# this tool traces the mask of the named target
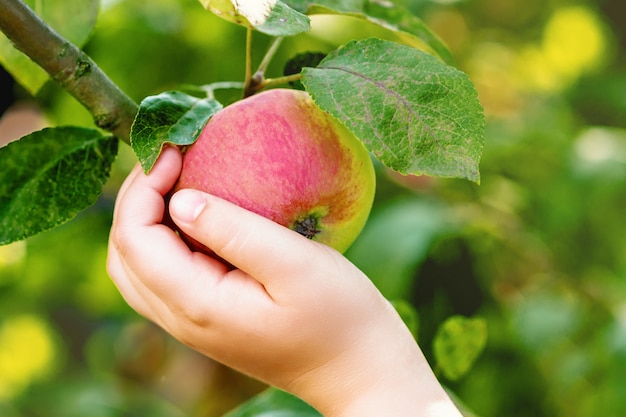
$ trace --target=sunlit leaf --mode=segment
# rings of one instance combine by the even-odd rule
[[[308,17],[290,8],[282,2],[278,1],[272,10],[266,21],[261,24],[253,26],[258,31],[273,36],[292,36],[301,33],[306,32],[310,30],[310,21]]]
[[[428,27],[422,20],[406,8],[393,2],[387,1],[347,0],[338,1],[332,0],[286,0],[285,2],[293,8],[309,15],[320,14],[334,14],[354,17],[382,27],[397,35],[398,39],[410,46],[414,46],[436,55],[448,63],[453,62],[453,58],[444,42],[436,35]]]
[[[74,127],[46,128],[31,134],[0,149],[0,231],[0,245],[23,239],[66,222],[80,212],[93,204],[102,191],[102,187],[108,179],[111,165],[117,153],[118,143],[117,138],[104,136],[97,130]]]
[[[441,370],[446,378],[453,380],[457,380],[468,372],[471,367],[484,348],[487,340],[487,326],[485,320],[477,317],[473,318],[469,318],[461,316],[451,316],[439,327],[433,343],[435,358],[437,362],[437,368]]]
[[[279,0],[200,0],[203,6],[217,15],[229,21],[251,28],[253,28],[263,33],[274,36],[286,36],[295,35],[310,30],[310,22],[307,16],[293,9],[283,2]]]
[[[313,13],[322,9],[321,8],[336,12],[347,13],[355,13],[364,12],[366,5],[369,2],[366,0],[284,0],[286,4],[287,4],[295,9],[304,13]]]
[[[96,22],[99,8],[100,0],[47,0],[43,1],[31,0],[25,0],[26,4],[30,6],[41,18],[57,32],[66,39],[79,47],[85,44],[91,34]],[[28,91],[34,94],[42,87],[49,78],[48,74],[18,50],[14,48],[11,42],[0,32],[0,64],[7,69],[18,83],[25,87]]]
[[[222,108],[221,104],[213,99],[203,99],[195,97],[176,91],[171,91],[148,97],[142,101],[131,129],[131,145],[145,172],[149,172],[156,161],[163,147],[167,143],[183,146],[192,144],[196,141],[204,126],[210,117]]]
[[[317,68],[304,68],[302,83],[320,107],[346,124],[383,165],[404,174],[423,174],[441,177],[457,177],[479,182],[479,165],[484,139],[484,115],[475,89],[469,78],[462,72],[443,63],[432,55],[404,45],[378,39],[367,39],[351,42],[326,57]]]
[[[362,17],[366,20],[379,25],[394,32],[400,40],[407,44],[424,50],[438,56],[447,63],[453,63],[454,59],[444,42],[434,33],[430,29],[421,19],[414,15],[408,10],[396,4],[387,1],[383,2],[370,1],[366,14]]]

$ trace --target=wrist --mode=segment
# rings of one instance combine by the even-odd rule
[[[407,363],[408,366],[400,368],[375,376],[362,387],[354,387],[353,394],[344,396],[343,401],[338,400],[335,407],[323,413],[324,417],[379,417],[383,415],[398,417],[461,417],[461,414],[438,381],[420,351],[419,360],[412,363]]]
[[[384,324],[385,331],[373,331],[366,336],[357,337],[352,348],[343,350],[330,362],[306,374],[290,387],[294,393],[316,408],[326,417],[379,417],[383,415],[398,417],[461,417],[460,413],[437,379],[410,332],[399,319],[392,325]]]
[[[324,414],[325,417],[379,417],[385,415],[397,417],[461,417],[460,412],[435,378],[435,376],[424,378],[413,378],[407,381],[397,378],[390,382],[381,381],[379,388],[363,392],[340,409]]]

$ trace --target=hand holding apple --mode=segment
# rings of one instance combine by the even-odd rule
[[[213,116],[204,128],[197,142],[185,152],[181,175],[175,189],[193,188],[218,196],[294,230],[307,237],[333,247],[341,252],[345,251],[359,234],[368,218],[375,191],[375,174],[369,154],[361,142],[344,126],[319,108],[307,93],[299,90],[274,89],[263,92],[230,105]]]
[[[120,190],[111,231],[108,264],[109,273],[127,301],[136,311],[158,324],[183,343],[231,367],[300,396],[328,417],[362,417],[388,415],[402,417],[431,416],[460,416],[435,378],[414,339],[396,312],[365,276],[339,253],[327,246],[305,238],[267,219],[219,198],[194,190],[179,190],[170,201],[170,216],[182,231],[209,248],[235,268],[205,254],[191,251],[172,229],[162,224],[165,213],[164,197],[175,183],[181,168],[182,157],[174,148],[166,148],[150,175],[144,175],[139,166],[132,172]]]

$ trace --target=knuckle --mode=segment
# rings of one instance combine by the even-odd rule
[[[225,225],[220,235],[215,237],[212,249],[218,254],[227,256],[229,257],[247,252],[247,247],[253,232],[252,230],[242,228],[234,224],[229,225]]]
[[[173,314],[177,318],[176,323],[177,323],[176,327],[180,333],[189,333],[196,329],[207,329],[212,324],[204,307],[184,302],[171,309]]]

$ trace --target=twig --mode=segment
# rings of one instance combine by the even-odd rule
[[[51,28],[20,0],[1,0],[0,5],[0,29],[17,48],[48,73],[53,80],[78,100],[92,115],[97,126],[111,132],[120,139],[129,144],[130,130],[138,106],[110,80],[88,55],[62,37]]]

